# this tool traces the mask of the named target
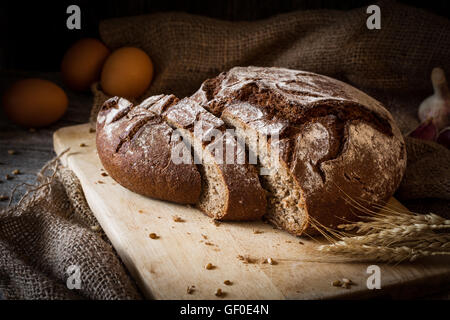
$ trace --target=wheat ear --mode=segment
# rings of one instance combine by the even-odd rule
[[[390,263],[395,262],[414,261],[420,258],[431,256],[441,256],[450,255],[450,252],[433,251],[417,249],[404,246],[391,248],[382,246],[354,245],[344,242],[340,243],[330,244],[332,245],[321,245],[318,249],[321,253],[329,255],[323,259],[327,261],[346,262],[386,262]]]
[[[445,256],[450,255],[450,220],[444,218],[432,213],[422,215],[387,206],[371,205],[376,210],[370,209],[344,193],[347,198],[347,202],[353,207],[364,214],[358,217],[363,221],[338,225],[338,230],[332,230],[325,228],[329,234],[326,239],[331,243],[319,246],[318,251],[321,255],[318,261],[385,262],[392,262],[413,261],[422,257],[435,256]]]

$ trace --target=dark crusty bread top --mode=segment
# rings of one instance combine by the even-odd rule
[[[201,89],[192,97],[202,103],[207,103],[208,110],[219,116],[225,107],[229,107],[229,102],[235,101],[246,102],[252,105],[263,107],[265,113],[259,115],[259,119],[263,117],[289,121],[289,127],[297,126],[310,121],[310,119],[332,114],[339,116],[340,120],[349,121],[355,120],[368,122],[372,126],[385,133],[392,134],[392,130],[389,123],[390,114],[380,103],[355,88],[337,80],[321,75],[308,72],[277,68],[268,68],[250,67],[244,68],[236,67],[226,73],[222,73],[217,77],[206,81],[202,84]],[[286,132],[287,122],[284,127],[280,128],[280,132]],[[261,123],[262,130],[266,130],[267,123]]]
[[[389,112],[377,101],[351,86],[337,80],[313,73],[279,68],[236,67],[215,78],[205,81],[201,87],[191,98],[219,117],[225,118],[229,116],[237,118],[247,126],[262,134],[271,135],[278,134],[280,138],[280,151],[281,165],[291,172],[302,191],[310,221],[333,227],[347,219],[354,220],[356,211],[349,202],[349,198],[355,199],[368,208],[388,200],[393,194],[400,183],[406,167],[406,151],[402,136]]]
[[[175,164],[171,158],[172,148],[177,141],[172,139],[173,129],[163,121],[160,116],[146,109],[150,105],[163,108],[178,101],[174,96],[161,96],[150,97],[140,106],[135,106],[125,99],[115,97],[106,101],[99,113],[97,121],[97,135],[96,140],[99,157],[104,167],[110,175],[114,179],[123,186],[135,192],[154,198],[180,203],[193,204],[198,201],[201,189],[201,178],[196,166],[191,159],[191,164]],[[190,150],[186,147],[185,154],[190,154]]]

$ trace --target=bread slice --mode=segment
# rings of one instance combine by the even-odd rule
[[[268,204],[266,219],[277,227],[288,231],[299,236],[307,228],[309,221],[301,188],[294,178],[289,169],[284,161],[280,160],[277,154],[280,150],[273,152],[278,148],[283,148],[282,144],[286,142],[282,140],[278,142],[270,138],[280,134],[287,124],[281,122],[266,124],[265,130],[258,131],[258,130],[244,122],[241,117],[241,105],[238,104],[227,107],[222,114],[222,118],[226,123],[235,128],[237,135],[243,138],[251,151],[258,155],[259,162],[260,178],[263,186],[268,192],[267,200]],[[246,113],[251,110],[251,106],[245,106]]]
[[[189,159],[182,164],[176,165],[171,160],[172,151],[175,146],[183,148],[185,153],[190,155],[189,149],[183,144],[179,145],[172,137],[174,130],[158,115],[139,106],[135,106],[126,99],[115,97],[106,101],[100,111],[97,119],[96,142],[99,157],[104,167],[111,177],[123,186],[137,193],[154,198],[185,204],[193,204],[198,201],[201,189],[201,178],[193,159]],[[163,96],[156,96],[146,102],[155,106],[163,107],[176,101],[174,95],[165,100]]]
[[[266,202],[265,191],[261,186],[256,169],[247,162],[245,147],[238,142],[233,134],[228,131],[223,121],[211,114],[194,101],[186,98],[167,108],[150,107],[149,110],[162,115],[169,125],[177,129],[193,148],[194,156],[199,164],[199,169],[202,179],[202,190],[198,204],[199,208],[208,215],[218,220],[252,220],[261,218],[266,210]]]
[[[260,177],[263,186],[268,192],[268,209],[265,217],[275,225],[296,235],[306,232],[313,234],[345,222],[358,220],[363,211],[354,208],[350,202],[356,200],[369,210],[375,210],[391,197],[400,183],[406,168],[406,150],[402,136],[391,115],[379,102],[347,84],[328,77],[308,72],[278,68],[248,67],[235,67],[229,71],[204,82],[201,87],[191,98],[229,125],[236,128],[238,136],[246,140],[249,149],[258,156],[260,169],[264,169]]]

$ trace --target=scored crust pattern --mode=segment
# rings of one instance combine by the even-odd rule
[[[103,165],[111,177],[127,188],[135,192],[158,199],[167,200],[179,203],[193,204],[198,201],[201,189],[201,177],[192,160],[190,164],[176,164],[171,161],[171,154],[176,142],[172,137],[174,130],[158,115],[146,109],[146,105],[136,106],[124,99],[115,97],[106,101],[99,113],[97,121],[97,135],[96,139],[98,153]],[[163,107],[176,102],[173,96],[166,99],[162,96],[154,96],[152,101],[146,102]],[[190,153],[186,146],[185,153]]]

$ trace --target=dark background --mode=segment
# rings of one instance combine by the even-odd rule
[[[2,0],[0,4],[0,24],[2,32],[2,37],[0,51],[0,70],[57,71],[62,57],[67,48],[76,40],[83,37],[98,37],[98,24],[101,19],[150,13],[161,11],[181,11],[229,20],[252,20],[266,18],[273,15],[297,10],[318,9],[322,8],[344,10],[375,4],[376,0],[351,0],[347,1],[329,0],[236,0],[224,1],[218,0],[196,1],[164,0],[142,0],[124,1],[118,0],[102,1],[74,0],[46,1],[8,1]],[[421,8],[444,16],[450,17],[450,2],[446,0],[425,1],[409,0],[398,1]],[[66,8],[71,4],[80,5],[82,26],[82,30],[67,30],[66,25]]]

